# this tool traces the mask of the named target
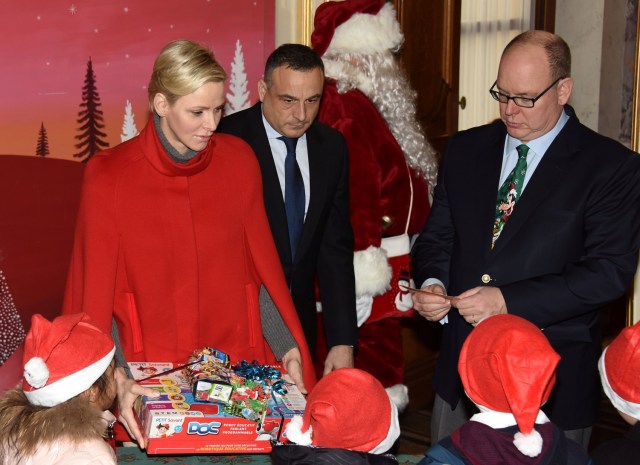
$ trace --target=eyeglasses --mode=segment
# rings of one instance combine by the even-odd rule
[[[536,101],[538,100],[561,80],[567,76],[564,76],[557,79],[548,87],[544,90],[537,96],[533,98],[523,97],[515,96],[517,97],[510,96],[495,90],[494,89],[497,83],[497,79],[494,83],[490,89],[489,92],[492,97],[499,102],[506,104],[509,100],[513,100],[516,106],[527,108],[533,108]]]

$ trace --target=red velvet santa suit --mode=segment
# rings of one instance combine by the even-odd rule
[[[116,319],[125,357],[133,361],[168,361],[184,363],[193,350],[205,346],[212,346],[228,354],[232,361],[251,360],[274,362],[274,355],[263,338],[257,292],[263,282],[302,351],[305,384],[310,390],[315,381],[309,352],[289,294],[264,211],[260,171],[254,155],[246,143],[232,136],[215,133],[205,150],[187,163],[179,164],[171,160],[158,137],[152,119],[138,137],[95,155],[87,165],[63,312],[85,311],[104,332],[110,333],[112,315]]]
[[[327,79],[324,91],[319,120],[343,132],[349,150],[350,172],[350,201],[351,221],[354,229],[355,251],[377,254],[368,247],[381,248],[383,238],[409,243],[409,236],[417,233],[422,229],[429,211],[428,189],[425,181],[408,167],[403,152],[382,117],[368,98],[357,89],[353,89],[343,94],[337,92],[335,81]],[[393,275],[385,277],[387,286],[383,285],[374,299],[370,316],[358,331],[359,345],[356,366],[374,375],[386,387],[402,384],[404,374],[400,318],[413,315],[408,309],[400,310],[395,301],[403,291],[398,286],[398,281],[405,277],[409,286],[409,264],[408,249],[395,251],[386,249],[387,256],[400,254],[389,259]],[[381,286],[376,277],[366,280],[372,287]]]
[[[410,237],[422,230],[430,209],[428,187],[425,174],[415,169],[416,164],[428,168],[430,177],[435,178],[436,165],[435,153],[426,141],[415,121],[415,107],[408,93],[402,104],[414,112],[396,120],[395,136],[386,118],[373,101],[371,94],[386,92],[377,88],[374,56],[381,61],[393,60],[392,51],[402,43],[403,37],[392,6],[379,0],[348,0],[344,2],[327,2],[318,7],[311,41],[314,48],[324,59],[326,80],[318,119],[342,132],[348,145],[350,168],[350,209],[355,242],[354,262],[358,303],[359,343],[355,366],[373,374],[386,388],[403,384],[404,368],[400,318],[413,315],[411,296],[398,285],[411,285],[409,262]],[[397,134],[420,141],[401,146]],[[411,125],[411,134],[405,134],[402,128],[398,129],[402,124]],[[400,79],[388,71],[380,73],[387,79]],[[400,409],[407,398],[397,402]],[[391,112],[405,111],[396,106]],[[411,153],[404,151],[402,147],[411,147]],[[393,96],[389,95],[386,101],[390,103]],[[409,164],[411,157],[418,163]]]

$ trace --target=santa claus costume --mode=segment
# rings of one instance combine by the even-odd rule
[[[400,409],[408,403],[407,390],[403,383],[404,370],[400,318],[413,316],[411,296],[402,285],[413,285],[409,273],[410,238],[421,231],[429,211],[429,190],[434,187],[437,168],[436,153],[427,141],[416,119],[415,94],[394,55],[404,40],[393,5],[380,0],[347,0],[320,4],[316,12],[311,44],[323,58],[326,79],[318,120],[342,131],[349,149],[350,165],[350,198],[351,218],[355,239],[354,259],[359,327],[356,366],[374,375],[389,391]]]

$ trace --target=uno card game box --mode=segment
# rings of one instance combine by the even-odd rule
[[[203,454],[270,453],[272,440],[286,441],[282,433],[286,425],[294,415],[302,415],[305,407],[305,398],[280,367],[268,367],[281,379],[275,380],[253,379],[245,372],[240,374],[230,366],[226,367],[216,362],[214,371],[193,370],[193,363],[187,368],[175,370],[172,363],[133,362],[129,363],[131,370],[139,384],[155,389],[161,394],[159,398],[139,397],[136,408],[141,428],[148,441],[146,450],[150,454]],[[243,362],[250,372],[255,366],[249,366]]]

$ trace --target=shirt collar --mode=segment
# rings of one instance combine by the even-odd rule
[[[262,119],[268,139],[278,139],[279,137],[283,137],[283,135],[281,134],[272,127],[264,115],[264,113],[262,110]],[[299,139],[299,141],[305,141],[306,143],[306,131]]]
[[[552,129],[543,135],[526,143],[530,150],[531,151],[542,156],[547,150],[553,141],[562,129],[569,119],[569,115],[563,110],[558,120]],[[523,143],[507,134],[506,153],[511,153],[511,151],[515,151],[516,147]]]

